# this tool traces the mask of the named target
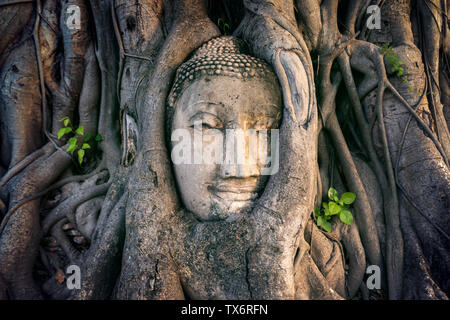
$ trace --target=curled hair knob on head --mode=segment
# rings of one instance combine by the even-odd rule
[[[203,76],[208,76],[221,75],[244,79],[255,77],[276,77],[271,68],[264,60],[248,55],[249,50],[244,41],[232,36],[222,36],[208,41],[195,51],[190,59],[181,65],[176,72],[175,80],[167,101],[169,107],[175,107],[175,103],[185,88],[195,80]]]

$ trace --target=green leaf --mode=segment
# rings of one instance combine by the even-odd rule
[[[84,142],[88,142],[92,137],[92,135],[88,133],[87,133],[84,138]]]
[[[73,137],[68,140],[68,141],[70,145],[76,145],[77,141],[77,138]]]
[[[63,122],[65,127],[67,127],[67,126],[70,122],[70,118],[67,116],[64,117],[57,121],[62,122]]]
[[[348,225],[351,225],[353,222],[353,217],[350,211],[344,209],[340,212],[339,217],[342,222]]]
[[[346,204],[351,204],[355,201],[356,197],[356,194],[351,192],[347,192],[342,195],[341,200]]]
[[[73,154],[73,153],[75,150],[77,146],[76,144],[73,144],[69,145],[69,146],[66,151],[69,153]]]
[[[340,205],[332,201],[330,201],[328,205],[329,207],[329,215],[334,215],[338,214],[341,210],[342,209]]]
[[[68,127],[63,128],[59,129],[57,136],[58,139],[60,139],[66,134],[71,132],[72,130],[72,128]]]
[[[76,130],[75,133],[79,135],[84,135],[84,128],[83,126],[79,126]]]
[[[382,53],[384,53],[389,52],[387,51],[391,48],[390,47],[389,43],[384,43],[382,47]]]
[[[329,199],[331,200],[338,201],[338,194],[337,190],[336,190],[333,188],[329,188],[328,195]]]
[[[329,208],[327,203],[325,201],[324,203],[323,201],[322,206],[324,209],[324,211],[325,215],[329,215]]]
[[[80,165],[82,164],[85,153],[85,150],[81,149],[79,150],[78,151],[78,160]]]
[[[82,148],[83,150],[88,149],[90,149],[91,148],[89,144],[85,143],[83,143]]]
[[[319,208],[315,208],[314,212],[316,217],[320,216],[320,209]]]
[[[61,137],[64,136],[65,132],[65,128],[61,128],[61,130],[60,128],[57,134],[57,138],[59,139],[63,138]]]
[[[95,137],[95,141],[99,142],[102,141],[102,136],[99,134],[98,133]]]
[[[323,225],[324,222],[326,222],[322,216],[318,216],[317,221],[317,226],[319,226],[319,227]]]
[[[323,229],[328,232],[331,232],[331,223],[327,221],[321,216],[320,215],[317,221],[317,225]]]

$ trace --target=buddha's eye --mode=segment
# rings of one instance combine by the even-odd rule
[[[273,127],[276,121],[274,120],[276,119],[272,119],[266,118],[268,119],[263,119],[256,121],[254,125],[254,129],[259,130],[269,129]]]
[[[190,125],[191,128],[198,129],[206,130],[209,129],[220,129],[224,126],[223,125],[222,121],[215,115],[211,113],[204,112],[200,112],[192,116],[189,121]]]
[[[202,129],[210,129],[215,127],[206,123],[203,122],[201,123]],[[191,125],[191,128],[195,128],[195,125]]]
[[[254,109],[259,110],[259,111],[251,114],[250,121],[253,129],[259,130],[272,129],[278,127],[280,118],[280,112],[274,112],[273,108],[279,108],[271,105],[264,105]]]

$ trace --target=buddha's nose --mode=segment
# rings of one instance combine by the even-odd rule
[[[253,164],[223,164],[220,169],[222,178],[243,178],[256,177],[260,175],[260,172],[258,166]]]
[[[230,177],[239,178],[243,178],[260,176],[260,169],[257,163],[256,156],[249,152],[248,145],[247,145],[242,149],[236,151],[241,154],[229,157],[225,157],[225,163],[220,166],[221,174],[223,178],[232,178]]]
[[[224,178],[241,178],[256,177],[261,175],[257,160],[258,156],[257,151],[258,151],[257,136],[254,130],[247,131],[247,126],[242,124],[241,129],[231,128],[231,130],[227,130],[227,134],[224,145],[224,163],[220,166],[221,176]]]
[[[255,177],[260,175],[260,171],[259,167],[255,164],[223,164],[220,169],[222,178],[242,178]]]

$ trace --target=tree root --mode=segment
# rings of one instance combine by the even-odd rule
[[[30,3],[36,1],[34,0],[6,0],[8,1],[4,1],[0,2],[0,7],[12,5],[19,4]]]
[[[105,184],[87,187],[83,188],[83,187],[73,195],[64,201],[60,204],[48,214],[42,223],[42,230],[43,234],[46,234],[52,225],[61,219],[65,217],[75,226],[76,224],[74,217],[74,212],[77,207],[84,202],[96,197],[102,195],[106,194],[111,184],[109,183],[103,183]]]
[[[388,81],[386,81],[386,88],[390,90],[402,103],[407,109],[423,129],[431,140],[432,140],[442,157],[446,165],[448,166],[448,160],[446,154],[443,149],[441,144],[435,136],[431,129],[429,127],[416,112],[412,106],[406,101],[392,84]]]
[[[358,199],[355,203],[355,207],[358,213],[356,221],[369,260],[372,264],[376,264],[383,268],[383,262],[380,250],[378,237],[373,218],[373,216],[368,210],[370,206],[364,186],[363,186],[347,145],[336,116],[334,100],[340,80],[335,78],[334,83],[322,84],[321,92],[325,95],[326,99],[322,102],[321,107],[324,117],[325,127],[329,132],[339,159],[339,161],[343,169],[347,183],[352,191],[358,195]],[[324,68],[322,78],[329,79],[329,68]],[[326,61],[323,62],[328,65]]]
[[[343,300],[344,298],[331,288],[327,280],[319,269],[309,253],[305,252],[297,264],[298,267],[295,269],[294,280],[296,284],[296,290],[295,299],[306,299],[310,298],[313,299],[336,300]],[[304,240],[300,243],[300,247],[309,247],[308,243]]]
[[[70,260],[70,264],[79,263],[81,256],[80,252],[74,247],[69,239],[61,227],[66,223],[67,223],[68,219],[64,218],[54,224],[51,230],[51,234],[57,241],[57,242],[61,247],[69,259]]]
[[[68,183],[82,181],[93,176],[98,173],[95,171],[86,175],[78,176],[74,176],[63,179],[55,183],[49,187],[39,192],[27,197],[19,202],[10,209],[5,217],[4,217],[0,226],[0,236],[3,231],[12,215],[25,204],[35,199],[42,197],[50,191],[61,187]]]
[[[112,293],[113,287],[119,275],[123,244],[125,239],[125,207],[128,200],[128,192],[122,193],[124,188],[120,185],[113,185],[106,199],[98,220],[96,229],[92,238],[91,246],[85,255],[82,267],[83,276],[81,290],[77,290],[73,293],[72,298],[81,299],[105,299],[110,297]]]
[[[412,115],[411,114],[404,129],[399,149],[396,163],[395,168],[395,175],[396,183],[402,192],[403,197],[410,203],[410,205],[414,207],[418,213],[422,216],[437,230],[446,238],[450,241],[450,235],[438,225],[435,223],[426,215],[423,212],[415,202],[408,194],[400,182],[398,174],[401,155],[407,132],[412,119]],[[422,99],[425,95],[426,91],[425,89],[419,101],[415,106],[414,109],[419,106]]]
[[[19,173],[31,163],[33,162],[40,157],[46,154],[50,151],[49,145],[46,144],[44,147],[40,148],[24,158],[7,171],[2,177],[0,181],[0,188],[4,186],[9,180]]]

